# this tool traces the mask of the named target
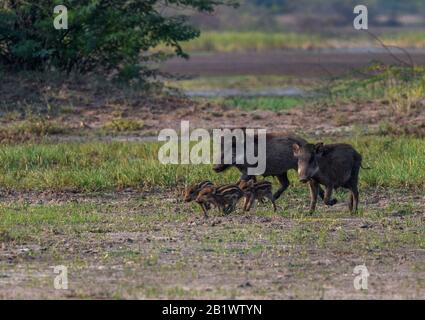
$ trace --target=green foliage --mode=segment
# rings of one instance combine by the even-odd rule
[[[100,70],[123,70],[127,76],[132,77],[141,73],[150,76],[152,72],[145,66],[149,60],[165,58],[160,54],[148,55],[148,50],[162,44],[173,48],[178,55],[185,55],[178,42],[196,38],[200,32],[187,23],[187,18],[182,15],[170,16],[162,13],[167,6],[190,8],[205,12],[212,12],[216,5],[227,3],[227,0],[171,0],[167,1],[157,0],[48,0],[34,1],[12,0],[0,0],[0,63],[12,67],[38,70],[52,67],[69,72],[73,71],[86,72]],[[56,30],[53,25],[54,17],[53,9],[57,5],[65,5],[68,10],[68,30]]]

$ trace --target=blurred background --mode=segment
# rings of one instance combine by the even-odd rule
[[[284,31],[311,32],[331,35],[348,33],[352,32],[353,8],[360,4],[367,6],[369,13],[369,25],[381,32],[391,32],[405,30],[417,30],[424,26],[425,20],[425,7],[423,1],[417,0],[407,0],[403,1],[393,0],[366,0],[361,2],[353,0],[317,0],[313,1],[303,0],[298,1],[290,0],[242,0],[237,11],[228,7],[220,7],[214,15],[193,15],[191,20],[203,30],[207,31],[226,31],[230,30],[237,31],[275,31],[279,32]]]
[[[352,23],[357,15],[352,12],[359,2],[352,0],[283,1],[265,0],[241,0],[237,8],[221,6],[212,14],[181,10],[170,12],[188,15],[191,22],[202,31],[200,37],[182,44],[183,49],[190,54],[190,59],[174,58],[163,64],[163,70],[180,79],[168,83],[192,97],[207,98],[241,108],[281,110],[304,103],[311,89],[316,93],[326,87],[325,91],[336,95],[375,100],[383,96],[382,90],[395,86],[381,82],[390,78],[380,72],[389,66],[403,68],[403,72],[425,65],[425,7],[422,1],[415,0],[397,1],[371,0],[360,2],[368,8],[368,30],[355,30]],[[335,89],[341,86],[335,82],[344,80],[343,90]],[[378,83],[379,94],[370,83]],[[394,77],[396,84],[400,80],[400,73]],[[396,85],[394,91],[403,91]],[[167,50],[163,45],[159,50]],[[242,96],[250,99],[238,99]]]

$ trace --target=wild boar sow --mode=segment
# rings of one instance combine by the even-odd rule
[[[350,190],[349,207],[351,212],[356,212],[358,208],[359,195],[358,188],[358,178],[362,160],[362,156],[350,145],[346,144],[334,144],[324,145],[323,143],[313,144],[301,144],[297,143],[293,145],[293,154],[298,160],[298,172],[300,181],[304,183],[309,183],[311,197],[310,212],[314,212],[316,206],[319,184],[326,186],[324,197],[325,204],[330,205],[336,204],[336,200],[331,199],[333,190],[342,187]]]
[[[292,147],[294,144],[303,145],[307,143],[304,139],[298,137],[281,134],[266,134],[266,167],[263,176],[272,176],[277,177],[281,185],[281,186],[274,195],[274,200],[278,199],[287,188],[289,186],[289,182],[287,174],[288,170],[293,169],[297,170],[298,166],[298,159],[293,155]],[[236,167],[242,174],[245,179],[249,178],[247,169],[250,167],[246,158],[246,154],[241,155],[237,155],[236,145],[232,145],[232,164],[224,164],[224,149],[222,146],[220,158],[217,165],[213,166],[213,170],[218,173],[226,170],[231,167]],[[244,159],[241,164],[236,163],[236,159]],[[323,190],[319,189],[319,195],[323,198]],[[258,152],[258,147],[254,147],[255,152]],[[258,143],[258,139],[254,138],[254,142]],[[244,148],[245,153],[246,148]]]

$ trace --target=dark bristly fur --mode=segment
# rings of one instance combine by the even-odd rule
[[[265,198],[269,199],[273,203],[274,212],[277,209],[275,203],[273,196],[272,189],[272,183],[267,181],[256,182],[253,180],[245,181],[247,180],[242,180],[239,185],[241,189],[244,193],[245,198],[244,207],[244,211],[249,211],[255,202],[257,200],[261,201]]]
[[[319,184],[326,186],[324,198],[325,204],[330,205],[336,204],[336,200],[331,199],[333,190],[340,187],[345,188],[350,190],[349,208],[351,212],[357,212],[359,199],[358,184],[358,178],[362,160],[361,156],[351,145],[345,144],[334,144],[324,145],[322,142],[315,145],[311,144],[305,144],[301,145],[297,144],[293,144],[293,151],[298,160],[298,170],[300,182],[309,182],[311,198],[310,212],[314,212],[316,206]]]
[[[221,209],[223,213],[227,214],[235,210],[237,204],[239,200],[243,197],[243,193],[237,185],[233,184],[229,184],[218,187],[208,187],[201,190],[196,200],[199,204],[212,204],[217,207]]]
[[[281,186],[274,195],[274,200],[277,200],[288,187],[289,186],[289,182],[287,174],[288,170],[293,169],[297,170],[298,166],[297,160],[294,156],[292,149],[292,144],[303,144],[308,143],[303,139],[298,137],[286,135],[281,133],[268,133],[266,136],[266,170],[263,175],[264,177],[271,176],[277,177],[281,185]],[[252,176],[248,176],[247,171],[249,167],[253,167],[256,165],[250,165],[246,160],[246,154],[245,157],[245,163],[241,164],[236,164],[236,161],[232,164],[224,164],[224,157],[223,146],[221,149],[220,164],[215,165],[213,169],[217,173],[222,172],[231,167],[236,167],[241,172],[242,176],[241,180],[247,177],[252,179]],[[232,146],[234,154],[233,160],[236,159],[236,145]],[[323,198],[324,194],[322,189],[319,186],[319,195]],[[256,135],[253,140],[258,144],[258,139]],[[256,145],[255,146],[254,150],[256,154],[258,149]],[[247,150],[246,146],[243,150]],[[223,139],[221,143],[223,144]]]

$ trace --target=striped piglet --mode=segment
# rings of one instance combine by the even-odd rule
[[[235,184],[230,184],[217,187],[207,187],[200,191],[198,196],[195,200],[200,204],[211,204],[221,209],[223,213],[228,214],[235,210],[236,206],[239,201],[244,195],[240,188]],[[207,217],[206,211],[205,216]]]

